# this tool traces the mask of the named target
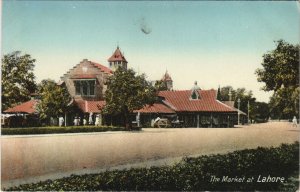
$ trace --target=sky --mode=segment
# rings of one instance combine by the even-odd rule
[[[283,2],[261,1],[140,1],[24,1],[3,0],[2,5],[2,56],[16,50],[29,54],[37,60],[34,71],[38,82],[48,78],[58,81],[63,74],[84,59],[90,60],[108,66],[108,60],[118,45],[128,61],[128,66],[137,72],[146,74],[148,80],[159,80],[167,70],[172,77],[175,90],[190,89],[196,80],[202,89],[216,89],[220,86],[232,85],[234,89],[242,87],[252,91],[257,100],[268,102],[271,92],[265,92],[260,89],[265,84],[257,82],[255,70],[261,68],[262,56],[275,48],[275,41],[281,39],[293,44],[299,43],[299,11],[300,7],[298,1]]]

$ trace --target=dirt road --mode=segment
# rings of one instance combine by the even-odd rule
[[[115,166],[168,158],[203,154],[222,153],[247,148],[255,148],[258,146],[277,146],[283,143],[292,143],[299,139],[299,128],[292,127],[290,123],[284,122],[274,122],[272,123],[243,126],[239,128],[195,128],[173,129],[144,129],[140,132],[114,132],[82,134],[43,135],[29,136],[1,136],[1,175],[2,187],[22,183],[31,182],[32,178],[39,180],[68,175],[72,173],[89,173],[95,170],[104,169]]]

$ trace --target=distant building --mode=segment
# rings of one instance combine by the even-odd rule
[[[161,80],[164,84],[165,83],[167,90],[173,90],[173,81],[171,77],[168,72],[169,71],[166,71]]]
[[[148,105],[141,109],[136,111],[142,114],[141,120],[142,124],[149,123],[149,120],[155,118],[156,116],[165,117],[172,119],[177,119],[182,122],[184,127],[231,127],[235,124],[237,124],[237,110],[221,102],[216,99],[216,90],[202,90],[198,87],[196,81],[191,90],[184,90],[162,91],[159,92],[159,97],[161,98],[161,102],[154,104],[156,105],[150,106]]]

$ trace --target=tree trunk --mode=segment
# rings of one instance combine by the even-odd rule
[[[128,108],[126,107],[124,111],[124,115],[125,125],[125,129],[127,130],[131,130],[132,126],[130,121]]]

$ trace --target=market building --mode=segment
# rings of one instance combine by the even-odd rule
[[[233,127],[237,122],[237,115],[246,115],[235,108],[217,100],[216,97],[217,91],[212,89],[210,90],[201,90],[197,83],[189,90],[173,90],[173,81],[167,70],[160,81],[165,82],[168,91],[160,91],[158,94],[160,101],[151,105],[147,105],[141,109],[135,111],[132,115],[132,121],[138,121],[140,126],[146,127],[150,126],[153,119],[158,117],[167,118],[171,121],[179,121],[183,127]],[[119,67],[127,68],[128,63],[124,56],[121,52],[118,46],[114,53],[108,60],[108,67],[98,63],[85,59],[76,65],[61,77],[60,86],[65,86],[72,98],[69,106],[73,108],[73,112],[64,116],[66,125],[74,125],[74,119],[79,118],[79,124],[88,123],[86,124],[109,125],[116,125],[120,123],[120,117],[117,116],[103,115],[102,110],[105,105],[104,96],[107,88],[106,83],[108,77],[112,75],[115,70]],[[37,98],[6,110],[4,113],[13,114],[18,114],[33,115],[38,113],[36,107],[38,100]]]

